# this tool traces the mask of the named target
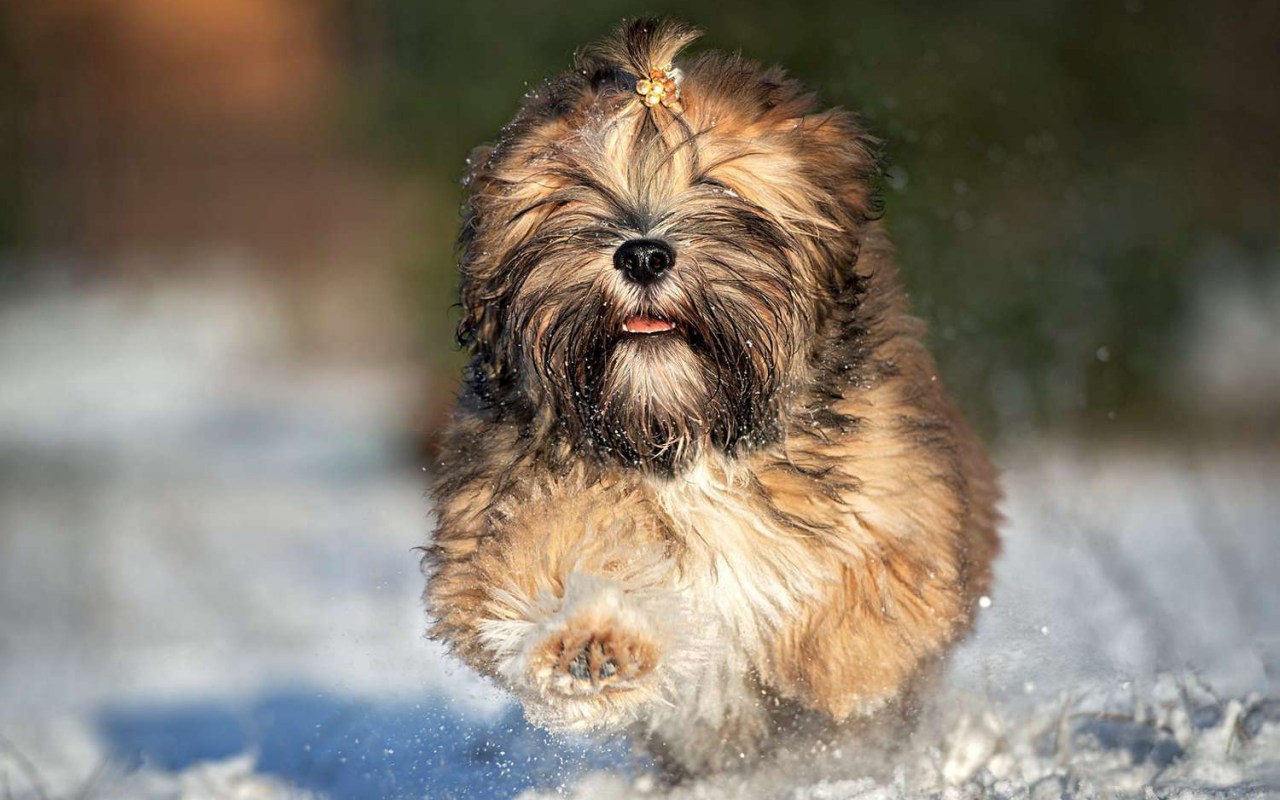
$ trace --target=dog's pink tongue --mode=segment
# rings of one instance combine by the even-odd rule
[[[674,324],[670,321],[644,316],[635,316],[626,320],[623,325],[624,331],[632,333],[650,334],[670,331],[674,329]]]

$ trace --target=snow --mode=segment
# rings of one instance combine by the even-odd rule
[[[403,443],[413,412],[414,365],[311,362],[290,352],[279,306],[269,290],[242,280],[207,279],[139,291],[114,287],[31,295],[0,307],[0,617],[0,798],[172,798],[575,797],[596,800],[664,794],[622,741],[559,740],[530,728],[509,701],[422,638],[417,553],[429,526],[422,465]],[[945,689],[912,734],[881,744],[792,738],[761,764],[670,790],[675,798],[1257,797],[1280,794],[1280,472],[1280,453],[1264,449],[1217,451],[1182,442],[1070,442],[1025,438],[999,447],[1008,489],[1006,547],[975,635],[954,655]]]

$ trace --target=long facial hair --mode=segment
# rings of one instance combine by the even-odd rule
[[[798,85],[734,59],[706,58],[689,64],[686,81],[697,93],[684,117],[645,109],[634,96],[634,77],[648,63],[666,63],[691,34],[637,23],[619,32],[626,52],[608,51],[536,92],[497,144],[476,154],[463,233],[463,318],[459,338],[473,353],[470,396],[497,417],[518,422],[536,447],[568,446],[626,464],[672,473],[708,447],[728,453],[776,438],[782,426],[780,416],[794,390],[805,383],[823,321],[832,314],[850,277],[858,243],[852,232],[865,217],[867,195],[862,180],[873,161],[852,118],[834,112],[810,116],[813,100]],[[611,260],[619,245],[634,238],[660,239],[675,249],[675,266],[660,280],[647,286],[628,282]],[[622,323],[636,315],[669,321],[675,329],[656,335],[627,334]],[[801,122],[813,128],[800,139]]]
[[[514,273],[529,276],[516,282],[507,326],[516,338],[526,389],[535,402],[548,403],[569,433],[588,441],[600,452],[624,462],[670,471],[705,447],[731,451],[746,443],[771,439],[776,433],[778,406],[809,313],[789,278],[785,235],[752,205],[711,184],[687,191],[663,213],[648,214],[653,220],[620,225],[595,204],[545,216],[534,235],[512,251],[509,261]],[[675,245],[676,267],[669,276],[653,286],[629,285],[611,265],[612,250],[639,234],[661,236]],[[635,336],[622,332],[625,318],[639,313],[675,323],[671,333]],[[529,280],[534,271],[568,278],[565,282]]]

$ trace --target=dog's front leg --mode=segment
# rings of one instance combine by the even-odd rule
[[[644,508],[594,499],[524,509],[482,540],[463,558],[438,557],[427,595],[436,621],[432,635],[447,640],[459,655],[502,682],[524,703],[527,715],[536,723],[557,729],[622,728],[666,701],[683,671],[690,668],[688,615],[673,585],[674,564],[661,538],[653,534]],[[433,552],[446,556],[451,539],[442,527]]]

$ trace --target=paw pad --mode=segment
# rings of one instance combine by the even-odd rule
[[[568,631],[548,641],[543,668],[557,690],[569,694],[584,694],[626,688],[628,683],[643,677],[651,672],[656,664],[656,655],[653,647],[643,640],[615,631],[604,633],[581,633]]]

